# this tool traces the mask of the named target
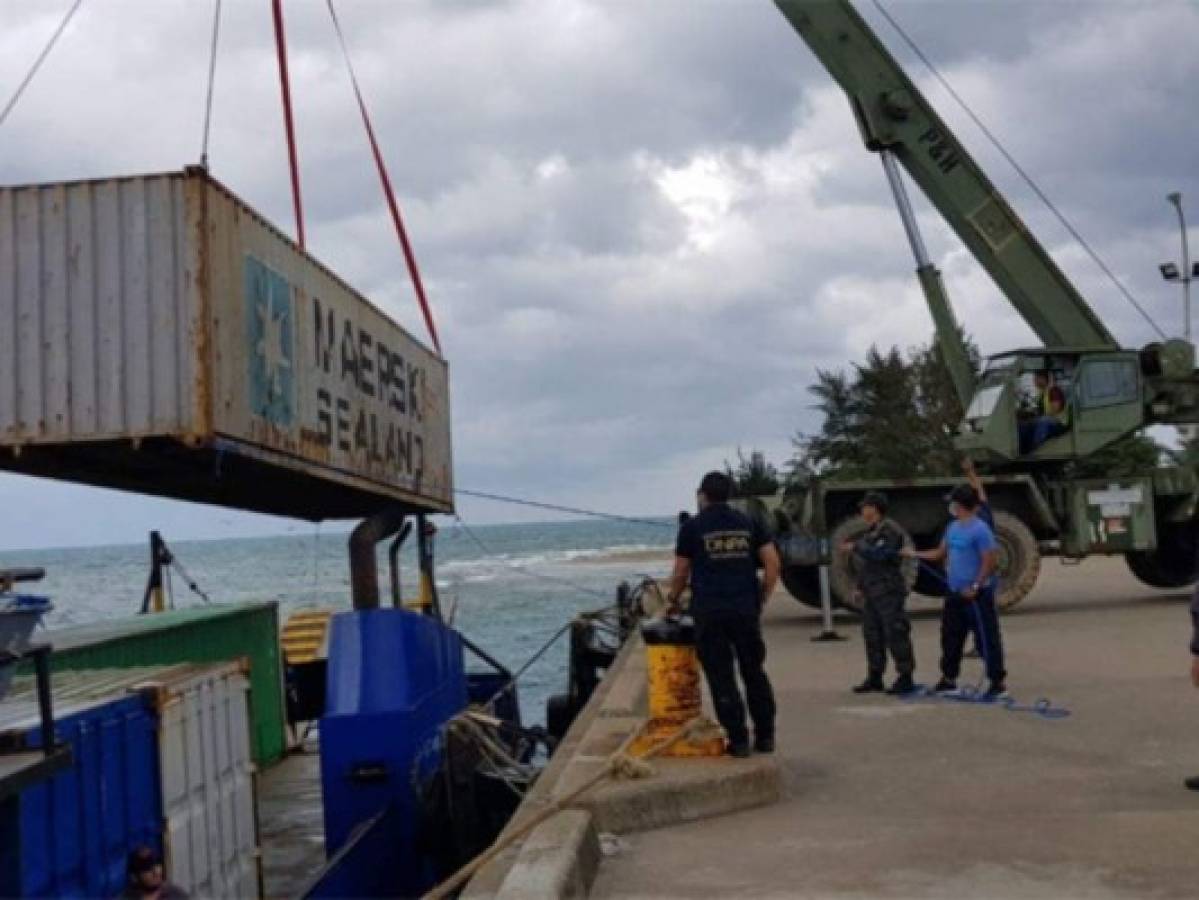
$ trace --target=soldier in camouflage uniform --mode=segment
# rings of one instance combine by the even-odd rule
[[[886,693],[896,695],[906,694],[914,689],[913,675],[915,664],[910,634],[911,628],[905,607],[908,590],[903,573],[900,552],[904,544],[903,535],[893,523],[886,519],[887,499],[882,493],[872,491],[865,495],[858,507],[868,527],[860,537],[842,544],[841,551],[853,554],[856,589],[862,597],[862,623],[868,666],[867,678],[853,689],[856,694],[884,691],[883,677],[889,648],[898,676]]]

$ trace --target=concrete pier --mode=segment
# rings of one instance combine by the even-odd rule
[[[647,821],[650,830],[599,821],[595,801],[558,827],[572,834],[586,864],[551,887],[527,853],[519,867],[514,856],[475,885],[477,895],[493,893],[515,872],[526,896],[679,897],[1095,898],[1194,897],[1199,891],[1199,866],[1194,847],[1199,821],[1199,795],[1184,790],[1181,779],[1199,772],[1199,693],[1190,686],[1186,594],[1155,591],[1136,583],[1119,559],[1100,559],[1069,568],[1048,560],[1036,592],[1003,621],[1011,693],[1024,703],[1047,697],[1072,714],[1054,721],[993,706],[853,696],[848,688],[865,674],[863,648],[855,620],[837,617],[847,644],[813,644],[820,617],[779,593],[766,615],[769,667],[780,700],[779,753],[754,759],[762,786],[778,775],[776,803],[765,789],[748,810],[715,810],[671,824]],[[930,684],[937,676],[939,630],[935,602],[914,598],[918,679]],[[633,695],[638,674],[631,655],[590,708],[576,738],[589,733],[617,695]],[[578,742],[554,760],[560,774],[612,749],[611,740],[586,749]],[[675,766],[716,766],[732,777],[739,761],[671,762]],[[591,831],[623,831],[603,856]],[[547,853],[544,832],[537,858],[561,867],[570,855]],[[653,779],[620,785],[624,792],[653,791]],[[980,678],[981,663],[968,660],[963,682]]]
[[[1096,560],[1075,568],[1048,562],[1035,595],[1003,621],[1012,694],[1028,702],[1045,695],[1073,712],[1068,719],[1051,721],[994,707],[854,697],[847,688],[863,675],[863,651],[853,622],[838,622],[851,643],[811,644],[817,617],[783,597],[776,598],[767,620],[770,663],[780,700],[780,751],[788,786],[784,802],[760,810],[628,837],[623,852],[602,864],[592,894],[604,897],[658,894],[697,896],[1142,898],[1196,896],[1199,880],[1193,836],[1199,825],[1199,796],[1182,789],[1183,776],[1199,773],[1199,694],[1189,684],[1187,598],[1146,589],[1128,575],[1121,560]],[[917,600],[916,643],[921,679],[935,679],[939,645],[935,604]],[[965,674],[978,676],[977,661]]]

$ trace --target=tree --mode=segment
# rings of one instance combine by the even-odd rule
[[[925,429],[929,431],[924,463],[928,471],[938,473],[956,473],[959,469],[960,456],[953,447],[953,436],[963,417],[965,411],[959,398],[943,356],[939,342],[934,340],[931,344],[911,351],[911,360],[916,381],[916,396],[919,416]],[[982,370],[982,354],[973,342],[963,331],[959,333],[966,345],[972,371],[976,375]]]
[[[964,412],[936,343],[912,349],[905,355],[895,346],[885,353],[872,346],[863,363],[851,365],[851,371],[817,371],[817,382],[809,388],[824,419],[817,434],[798,434],[794,440],[796,453],[788,468],[793,481],[817,475],[835,480],[911,477],[917,475],[938,475],[956,472],[958,455],[953,446],[953,433]],[[972,364],[977,372],[981,361],[977,348],[966,338]]]
[[[885,356],[872,346],[864,366],[856,366],[861,418],[858,423],[859,445],[867,455],[862,470],[852,477],[902,478],[921,471],[926,453],[927,426],[921,421],[914,368],[894,346]]]
[[[776,466],[766,461],[764,454],[752,449],[747,459],[739,446],[737,452],[738,462],[735,469],[726,461],[726,472],[735,484],[736,491],[739,496],[754,496],[776,493],[782,484]]]
[[[855,432],[861,416],[856,390],[846,373],[818,370],[816,383],[807,389],[817,400],[814,408],[822,414],[823,420],[819,433],[812,435],[798,434],[793,440],[796,451],[791,467],[793,480],[801,473],[809,477],[859,469],[863,462],[859,444],[855,440]]]

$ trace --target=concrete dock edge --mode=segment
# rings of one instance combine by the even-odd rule
[[[616,692],[612,704],[624,708],[631,719],[645,710],[644,654],[640,640],[631,638],[624,646],[585,708],[580,713],[563,739],[556,752],[500,837],[500,842],[553,802],[564,773],[570,768],[592,725],[609,706],[609,696]],[[515,864],[527,838],[515,842],[484,868],[468,883],[461,896],[465,900],[495,897],[500,891],[506,877]],[[642,673],[640,691],[634,678],[625,683],[621,676],[631,666]],[[621,689],[615,690],[618,683],[622,683]]]
[[[594,826],[598,832],[627,833],[665,827],[766,805],[782,798],[783,781],[780,769],[772,757],[755,757],[747,760],[661,760],[654,763],[657,773],[644,781],[615,782],[600,790],[582,805],[592,813]]]
[[[602,860],[599,834],[645,831],[775,803],[783,794],[783,776],[775,756],[755,756],[749,759],[653,759],[648,777],[605,782],[507,848],[469,883],[463,897],[551,898],[587,896]],[[505,833],[510,834],[534,816],[599,773],[608,761],[643,724],[646,711],[646,652],[639,635],[629,639],[587,706],[577,718],[540,778],[523,802]]]
[[[568,809],[559,813],[539,826],[525,839],[516,860],[504,879],[496,895],[504,900],[521,900],[532,897],[576,898],[587,896],[601,859],[600,842],[590,813],[584,810]]]

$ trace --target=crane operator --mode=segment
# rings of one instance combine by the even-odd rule
[[[1041,370],[1034,374],[1035,394],[1035,413],[1020,423],[1020,447],[1022,455],[1031,453],[1052,438],[1065,433],[1068,429],[1068,409],[1064,392],[1054,381],[1049,370]]]

